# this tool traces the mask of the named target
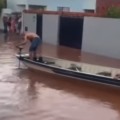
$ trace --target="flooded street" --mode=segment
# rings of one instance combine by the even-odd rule
[[[5,41],[1,35],[0,46],[0,120],[120,120],[120,89],[106,86],[98,85],[81,81],[76,80],[49,74],[41,72],[31,71],[23,65],[21,66],[22,70],[18,68],[18,61],[15,55],[17,51],[14,45],[16,41],[12,40]]]

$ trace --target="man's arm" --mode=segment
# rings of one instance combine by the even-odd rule
[[[27,37],[25,35],[24,40],[24,41],[18,44],[17,47],[24,45],[27,43]]]
[[[24,41],[20,43],[17,45],[15,46],[18,47],[19,47],[26,44],[27,42],[25,39]]]

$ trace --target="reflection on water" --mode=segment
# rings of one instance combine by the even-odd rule
[[[14,41],[7,41],[5,44],[4,41],[0,41],[0,120],[56,120],[120,120],[120,96],[119,89],[102,86],[84,82],[77,81],[75,80],[62,77],[55,75],[47,74],[47,73],[31,71],[27,69],[22,65],[22,69],[18,69],[18,62],[15,57],[16,50],[14,46],[10,47],[13,43],[14,45]]]

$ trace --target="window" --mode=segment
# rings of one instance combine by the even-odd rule
[[[38,10],[46,10],[46,6],[34,5],[29,5],[29,9]]]
[[[58,7],[57,10],[60,11],[65,11],[69,12],[70,10],[70,8],[68,7]]]
[[[95,10],[85,9],[83,10],[87,13],[95,13]]]

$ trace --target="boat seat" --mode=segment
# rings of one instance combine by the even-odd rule
[[[98,73],[96,74],[101,75],[111,77],[112,74],[109,72],[104,72],[106,71]]]

